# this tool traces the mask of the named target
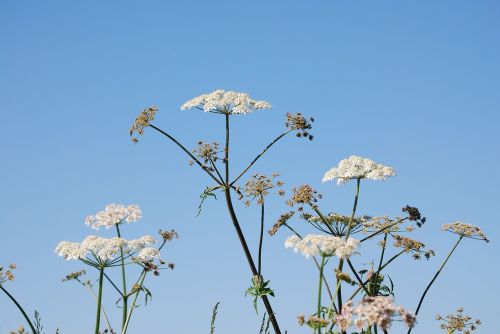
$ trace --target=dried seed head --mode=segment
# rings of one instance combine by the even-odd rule
[[[314,118],[312,117],[308,120],[300,113],[292,114],[287,112],[285,126],[290,129],[296,131],[297,137],[301,138],[306,138],[313,141],[313,136],[308,132],[312,127],[311,123],[314,122]]]
[[[281,215],[280,217],[270,230],[268,231],[269,235],[273,236],[278,231],[280,227],[284,225],[295,213],[294,211],[290,211]]]
[[[479,227],[473,225],[467,224],[458,221],[451,224],[445,224],[442,226],[442,230],[454,233],[459,235],[463,237],[480,240],[487,242],[489,241],[483,232]]]
[[[151,121],[154,120],[155,114],[158,110],[158,107],[154,106],[153,106],[143,110],[136,119],[132,125],[129,131],[129,133],[133,142],[136,143],[138,142],[138,138],[133,136],[136,132],[138,135],[142,135],[145,127],[149,126]]]

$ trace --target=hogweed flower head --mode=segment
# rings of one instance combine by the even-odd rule
[[[65,278],[62,279],[63,282],[68,281],[75,280],[79,281],[80,277],[86,275],[86,271],[84,270],[79,270],[81,271],[72,272],[66,275]]]
[[[316,202],[323,197],[309,185],[306,184],[292,189],[292,197],[286,203],[290,206],[299,205],[298,210],[303,212],[303,205],[306,204],[313,206],[311,207],[316,207]]]
[[[307,258],[314,256],[323,256],[325,257],[336,256],[341,259],[349,258],[355,251],[359,244],[359,240],[349,238],[347,241],[340,237],[327,235],[319,235],[309,234],[302,239],[295,235],[288,238],[285,242],[285,248],[293,248],[295,252],[300,252]]]
[[[312,141],[314,137],[310,134],[308,130],[312,129],[312,122],[314,122],[314,118],[310,117],[308,121],[301,113],[292,114],[287,112],[285,126],[290,129],[296,131],[296,136],[300,138],[307,138]]]
[[[413,258],[417,260],[421,259],[421,254],[424,254],[424,257],[428,260],[430,257],[435,255],[434,251],[429,249],[425,250],[425,246],[422,242],[406,237],[399,235],[393,235],[394,241],[394,247],[403,248],[406,253],[413,253]]]
[[[281,227],[282,226],[287,223],[287,222],[295,213],[294,211],[290,211],[281,215],[279,219],[277,221],[268,232],[269,235],[272,236],[278,231]]]
[[[102,227],[109,228],[119,224],[137,222],[142,218],[142,212],[138,205],[130,205],[126,207],[124,205],[112,203],[107,205],[104,210],[99,212],[94,215],[88,216],[85,220],[85,224],[91,226],[92,229],[98,230]]]
[[[257,204],[262,205],[264,201],[264,197],[268,195],[270,190],[274,188],[278,188],[283,186],[285,184],[281,181],[275,179],[280,175],[276,173],[272,173],[272,178],[262,174],[254,174],[239,190],[240,192],[251,200],[256,199]],[[284,191],[280,189],[277,194],[284,197]],[[250,205],[250,201],[246,201],[244,205],[248,206]]]
[[[147,247],[154,245],[156,241],[153,237],[147,235],[137,239],[129,240],[117,237],[109,238],[104,238],[93,235],[87,237],[80,243],[65,241],[61,241],[57,246],[55,251],[58,255],[63,257],[67,260],[81,260],[92,263],[95,266],[107,266],[113,264],[119,256],[121,250],[126,254],[133,254]]]
[[[143,110],[136,119],[132,125],[129,131],[129,132],[131,139],[134,143],[138,142],[138,138],[133,135],[136,133],[139,135],[142,135],[144,131],[144,128],[150,125],[151,121],[154,120],[155,115],[158,110],[158,107],[154,106],[153,106]]]
[[[273,107],[268,102],[255,100],[251,98],[248,94],[234,91],[225,91],[220,89],[210,93],[201,95],[188,101],[181,106],[181,110],[196,108],[203,110],[204,112],[208,112],[224,114],[246,114],[255,110],[265,109],[269,109]]]
[[[448,314],[445,318],[440,315],[436,315],[436,320],[441,321],[440,328],[444,330],[448,333],[460,332],[464,334],[469,334],[477,329],[477,326],[481,325],[480,318],[473,321],[471,317],[463,313],[464,309],[460,307],[455,314]]]
[[[174,230],[166,231],[164,231],[160,229],[159,232],[159,233],[164,241],[170,241],[174,239],[178,239],[179,237],[178,233]]]
[[[12,263],[6,268],[8,269],[4,269],[3,266],[0,266],[0,285],[1,285],[8,281],[13,281],[15,278],[13,271],[17,268],[16,264]]]
[[[354,179],[384,180],[389,177],[395,176],[395,172],[393,168],[376,163],[372,160],[354,155],[346,159],[340,161],[337,167],[335,167],[326,172],[321,182],[333,181],[331,180],[337,179],[337,184],[342,184]]]
[[[463,237],[486,241],[484,242],[489,242],[489,240],[480,228],[476,226],[458,221],[450,224],[444,224],[441,230],[450,232],[459,235]]]
[[[214,163],[221,158],[219,156],[220,151],[219,147],[219,143],[215,142],[211,143],[206,143],[202,141],[199,141],[196,148],[192,151],[195,156],[204,162],[206,168],[213,172],[213,168],[210,163]],[[190,161],[190,165],[192,165],[194,161]]]
[[[410,205],[406,205],[406,206],[402,208],[402,211],[408,214],[408,219],[411,221],[415,221],[418,227],[422,227],[422,225],[426,222],[426,218],[422,216],[418,208],[409,206]]]
[[[373,297],[367,296],[362,299],[356,307],[353,307],[352,301],[349,301],[342,309],[342,314],[337,316],[337,325],[341,331],[345,331],[350,327],[351,323],[354,323],[355,327],[359,330],[365,327],[376,325],[385,330],[389,329],[394,318],[399,315],[405,324],[409,327],[413,327],[416,321],[415,316],[411,313],[406,311],[403,307],[394,305],[392,298],[384,296],[377,296]],[[352,316],[357,315],[357,319],[353,320]]]

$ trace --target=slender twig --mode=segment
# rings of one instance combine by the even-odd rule
[[[280,135],[276,138],[269,144],[266,147],[262,152],[258,155],[254,159],[239,175],[229,184],[232,185],[238,181],[257,161],[261,156],[277,142],[286,135],[293,130],[288,130]]]
[[[220,181],[209,171],[207,167],[202,164],[190,151],[172,136],[166,132],[151,124],[149,126],[162,134],[168,138],[181,148],[186,154],[204,170],[217,184],[222,185]]]
[[[425,297],[428,291],[443,269],[449,259],[457,247],[460,242],[463,238],[462,234],[456,242],[438,270],[432,279],[427,286],[422,295],[419,301],[417,308],[415,312],[415,316],[417,316],[422,304]],[[410,334],[413,328],[414,327],[410,327],[407,333],[408,334]]]
[[[357,272],[349,259],[350,258],[346,258],[346,260],[352,272],[356,278],[358,282],[366,293],[368,294],[366,295],[370,295],[370,294],[364,283],[359,276]]]
[[[221,184],[222,182],[223,186],[224,184],[223,178],[218,169],[215,163],[211,157],[209,157],[209,160],[213,169],[214,169],[216,173],[219,178]]]
[[[108,280],[109,284],[110,282],[111,284],[121,297],[123,297],[124,296],[122,292],[117,286],[106,273],[104,273],[104,277]]]
[[[406,252],[403,250],[395,255],[390,259],[381,267],[379,272],[380,272],[384,269],[393,261],[398,257],[404,253]],[[362,288],[361,286],[359,287],[358,287],[348,299],[348,300],[352,300]],[[369,280],[365,280],[364,282],[365,286],[367,284]]]
[[[375,236],[379,234],[387,231],[392,227],[403,222],[404,221],[408,219],[408,217],[400,219],[399,219],[395,222],[386,226],[381,229],[376,231],[364,238],[359,241],[362,242],[363,242],[370,239]]]
[[[378,281],[382,265],[383,260],[384,258],[387,240],[388,235],[387,231],[384,235],[384,239],[383,241],[381,255],[379,261],[378,267],[374,277],[375,277],[375,282],[377,283]],[[375,284],[371,286],[373,287],[373,288],[371,292],[371,295],[374,296],[378,294],[378,286],[379,285]]]
[[[0,288],[11,300],[17,307],[27,322],[33,333],[38,334],[38,333],[35,329],[35,328],[30,319],[22,307],[12,295],[0,284]]]
[[[77,281],[86,288],[89,293],[94,297],[97,302],[98,298],[98,297],[94,291],[91,287],[90,282],[89,283],[85,282],[83,282],[78,278],[76,278]],[[101,304],[101,310],[104,316],[106,322],[110,331],[112,330],[112,327],[110,323],[109,319],[105,310],[103,306]]]

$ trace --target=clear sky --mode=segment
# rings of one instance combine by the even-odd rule
[[[124,228],[126,238],[174,227],[182,238],[168,246],[165,257],[178,266],[147,283],[154,293],[152,302],[138,310],[130,333],[166,333],[187,334],[208,332],[212,305],[221,300],[216,333],[257,334],[260,321],[244,292],[250,281],[250,274],[221,199],[208,201],[201,216],[195,218],[200,193],[211,182],[171,144],[149,129],[136,146],[127,138],[130,124],[145,106],[159,105],[156,124],[179,137],[190,148],[199,140],[222,140],[222,118],[197,111],[179,111],[179,106],[191,97],[220,88],[245,92],[272,103],[275,108],[234,119],[234,154],[240,168],[282,130],[285,112],[299,112],[316,117],[313,142],[287,137],[256,165],[253,172],[280,172],[287,188],[309,182],[323,194],[322,210],[349,214],[355,185],[320,184],[324,172],[352,153],[395,167],[398,176],[384,182],[362,183],[359,213],[375,215],[398,215],[405,204],[417,205],[429,221],[416,236],[438,253],[430,262],[401,258],[390,274],[396,283],[396,301],[414,311],[419,295],[455,240],[453,235],[440,232],[440,226],[459,219],[481,227],[493,241],[489,244],[466,239],[434,285],[420,314],[417,334],[439,332],[435,314],[452,312],[458,306],[484,321],[478,333],[493,333],[498,326],[499,266],[498,228],[500,116],[500,5],[498,1],[161,1],[4,1],[0,2],[0,111],[2,119],[0,209],[0,264],[18,263],[17,280],[7,286],[30,311],[40,310],[47,333],[86,334],[93,330],[94,302],[82,287],[60,281],[65,274],[83,267],[55,256],[54,249],[59,240],[80,240],[91,232],[83,223],[85,217],[102,209],[109,203],[140,204],[144,213],[142,222]],[[295,315],[314,312],[316,273],[312,263],[282,246],[287,234],[283,231],[265,240],[266,256],[263,269],[277,292],[272,301],[281,324],[290,333],[309,333],[296,324]],[[0,296],[0,334],[15,328],[23,320],[5,296]],[[257,209],[237,207],[251,246],[255,250],[258,227]],[[287,208],[281,199],[272,199],[266,212],[269,226]],[[115,324],[120,320],[110,288],[105,300]],[[356,263],[368,263],[376,255],[366,248]],[[293,222],[303,232],[307,232],[302,223]]]

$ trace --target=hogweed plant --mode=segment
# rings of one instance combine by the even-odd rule
[[[280,334],[280,329],[268,297],[274,293],[269,284],[269,280],[265,280],[261,270],[264,215],[264,199],[270,189],[278,185],[273,179],[263,175],[256,175],[243,186],[239,186],[238,182],[263,155],[275,144],[291,132],[295,132],[297,137],[312,140],[313,136],[310,133],[312,118],[308,119],[301,114],[286,114],[285,130],[273,140],[242,170],[236,173],[231,170],[233,150],[230,146],[231,134],[231,118],[240,117],[258,110],[271,109],[270,103],[252,99],[248,94],[231,91],[217,90],[211,93],[201,95],[188,101],[181,106],[180,110],[197,109],[207,113],[214,114],[222,118],[222,128],[226,137],[222,146],[217,143],[211,143],[200,141],[195,149],[191,151],[182,144],[168,131],[163,130],[152,123],[158,110],[157,106],[145,109],[137,118],[129,131],[133,142],[138,142],[136,135],[142,135],[146,127],[152,128],[167,138],[179,147],[190,159],[190,164],[199,166],[211,179],[215,184],[208,186],[202,195],[202,200],[214,195],[216,191],[221,191],[224,195],[229,216],[234,227],[252,274],[251,281],[251,286],[246,293],[254,296],[254,304],[256,308],[257,299],[261,299],[264,305],[275,333]],[[234,192],[239,198],[248,197],[247,201],[255,200],[261,211],[260,237],[257,266],[250,250],[235,211],[232,196]]]
[[[84,270],[68,274],[62,281],[76,281],[85,287],[96,299],[96,309],[95,334],[100,333],[101,323],[101,313],[103,313],[107,326],[104,333],[115,333],[102,303],[104,282],[108,282],[118,295],[122,307],[121,334],[126,334],[134,310],[138,307],[137,300],[141,293],[145,294],[146,299],[152,295],[145,285],[145,280],[149,272],[156,276],[160,275],[160,270],[168,268],[173,269],[174,265],[161,259],[161,251],[165,244],[178,236],[175,231],[158,231],[162,239],[161,244],[157,247],[157,241],[152,235],[146,235],[136,239],[123,239],[121,231],[121,226],[141,220],[142,212],[137,205],[126,206],[112,203],[106,206],[105,210],[99,212],[86,218],[85,223],[93,229],[98,230],[103,227],[107,229],[114,227],[117,237],[107,238],[91,235],[80,242],[61,241],[56,248],[56,253],[68,260],[77,260],[88,266],[96,269],[99,273],[97,293],[93,291],[93,286],[90,280],[83,281],[81,277],[86,274]],[[127,270],[132,271],[138,267],[139,272],[134,284],[127,286]],[[118,267],[121,275],[121,287],[116,284],[108,272]]]
[[[442,229],[457,235],[457,240],[420,297],[415,313],[410,312],[405,308],[394,303],[394,283],[387,273],[387,268],[399,257],[404,254],[411,254],[414,260],[429,259],[436,254],[421,242],[404,235],[424,226],[426,218],[422,216],[417,208],[406,205],[402,210],[406,217],[376,217],[356,215],[362,181],[371,180],[384,180],[395,175],[394,169],[362,157],[352,156],[343,160],[335,167],[326,172],[322,182],[337,180],[338,185],[353,181],[356,185],[352,211],[349,216],[334,213],[324,214],[318,204],[322,196],[309,185],[303,185],[293,189],[291,197],[287,202],[289,206],[296,207],[300,217],[309,227],[315,229],[318,233],[303,235],[290,222],[296,211],[290,211],[283,214],[269,231],[269,235],[275,235],[279,229],[286,228],[293,234],[285,240],[285,247],[314,260],[319,273],[318,279],[317,308],[308,316],[298,315],[298,325],[308,325],[314,334],[333,333],[388,333],[393,321],[402,321],[407,325],[409,334],[416,324],[418,314],[427,293],[461,241],[466,238],[489,241],[479,227],[459,222],[443,225]],[[377,259],[361,262],[371,264],[363,268],[356,268],[351,259],[356,256],[361,256],[359,250],[363,244],[370,241],[376,242],[380,247],[380,253]],[[470,319],[448,316],[448,323],[461,323],[463,329]],[[327,265],[333,262],[334,282],[329,282],[326,277]],[[390,237],[393,241],[394,254],[389,256]],[[328,301],[324,302],[324,287],[327,291]],[[347,299],[344,294],[349,289],[351,293]]]

